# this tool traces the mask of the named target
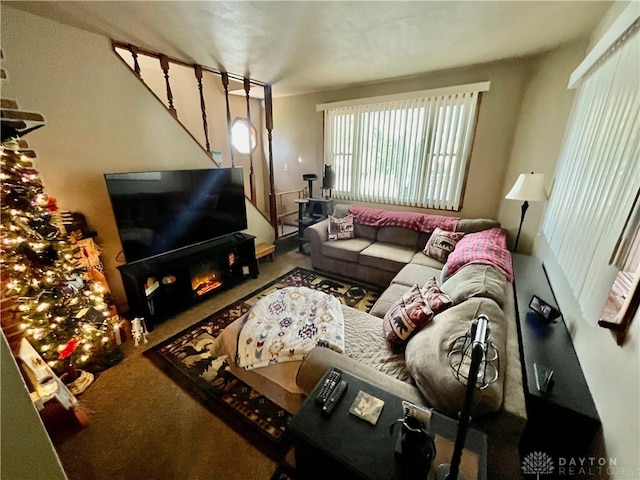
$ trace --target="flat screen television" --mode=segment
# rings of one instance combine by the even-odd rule
[[[110,173],[104,175],[124,254],[128,263],[222,237],[246,229],[247,221],[242,167],[206,169],[124,173]]]

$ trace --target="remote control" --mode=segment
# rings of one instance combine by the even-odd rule
[[[328,373],[320,390],[316,397],[316,403],[319,405],[324,405],[327,401],[334,390],[340,381],[341,377],[341,373],[339,369],[332,368],[330,372]]]
[[[328,399],[324,404],[322,408],[323,414],[329,415],[332,411],[338,402],[342,395],[346,390],[348,385],[346,381],[342,380],[339,384],[333,391]]]

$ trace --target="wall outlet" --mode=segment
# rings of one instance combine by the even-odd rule
[[[284,171],[287,172],[288,172],[288,165],[286,162],[284,165]]]

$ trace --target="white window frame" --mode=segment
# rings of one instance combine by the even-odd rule
[[[231,128],[231,143],[236,152],[241,155],[249,155],[254,152],[257,146],[257,133],[255,127],[251,124],[249,122],[247,118],[242,118],[238,117],[233,120]],[[244,127],[239,131],[235,130],[239,127]],[[251,145],[249,149],[249,141]]]
[[[333,167],[336,180],[332,195],[338,199],[456,211],[461,211],[481,92],[489,91],[490,81],[472,84],[317,105],[316,111],[324,111],[324,163]]]

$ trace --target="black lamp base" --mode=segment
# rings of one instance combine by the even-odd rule
[[[455,479],[449,478],[450,465],[448,464],[443,464],[438,467],[438,468],[436,472],[436,480],[466,480],[466,477],[463,475],[459,473],[458,472],[457,479]]]
[[[515,243],[514,249],[514,253],[517,253],[517,250],[522,227],[526,212],[529,206],[529,202],[525,200],[521,206],[521,217],[518,231]]]

